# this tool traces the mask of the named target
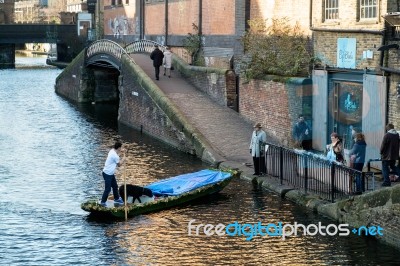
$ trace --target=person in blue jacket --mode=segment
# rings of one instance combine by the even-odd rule
[[[312,149],[312,139],[311,130],[307,123],[305,121],[304,117],[301,113],[298,117],[298,121],[295,124],[293,130],[293,135],[295,143],[297,147],[300,147],[307,151]]]
[[[364,134],[360,133],[356,133],[354,137],[354,144],[352,148],[349,153],[350,159],[350,161],[352,168],[361,172],[362,172],[364,166],[366,154],[366,149],[367,145],[366,143]],[[365,191],[363,177],[358,174],[357,173],[356,180],[356,192],[359,193]]]

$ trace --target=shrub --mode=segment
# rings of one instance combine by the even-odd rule
[[[289,24],[289,19],[285,17],[286,18],[274,19],[267,26],[267,20],[261,19],[254,19],[249,21],[249,29],[242,38],[243,45],[245,50],[246,60],[242,64],[247,78],[260,78],[268,74],[287,76],[307,76],[310,71],[310,66],[312,59],[312,52],[309,38],[303,34],[298,23],[293,26]]]

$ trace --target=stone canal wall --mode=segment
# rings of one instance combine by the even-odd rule
[[[372,227],[379,227],[383,228],[381,236],[374,229],[367,233],[369,237],[374,237],[383,242],[400,249],[400,185],[396,185],[388,188],[381,189],[366,193],[333,203],[322,200],[316,195],[310,193],[306,194],[302,191],[294,189],[292,187],[280,184],[279,179],[272,177],[258,177],[254,178],[249,170],[240,166],[235,168],[223,162],[220,167],[233,168],[242,170],[241,178],[251,181],[265,189],[278,193],[282,197],[290,200],[298,204],[313,210],[314,212],[332,219],[339,223],[349,224],[349,228]],[[366,235],[366,231],[362,231],[363,235]]]
[[[362,226],[380,226],[383,230],[383,236],[375,235],[375,237],[393,246],[400,248],[400,186],[398,185],[392,187],[380,189],[378,190],[335,203],[322,205],[318,209],[319,213],[330,217],[341,223],[347,223],[358,228]],[[371,234],[375,234],[375,232],[370,232]]]
[[[88,102],[93,100],[93,87],[94,79],[90,79],[91,75],[87,75],[89,70],[84,67],[83,68],[85,51],[84,49],[63,71],[56,79],[55,92],[73,101],[80,102]]]
[[[205,139],[185,118],[181,113],[168,98],[158,87],[151,78],[147,76],[143,70],[132,61],[129,57],[124,55],[122,61],[122,66],[119,84],[120,97],[119,114],[118,120],[127,125],[148,134],[181,150],[195,155],[205,161],[215,165],[219,163],[222,159],[211,147]]]

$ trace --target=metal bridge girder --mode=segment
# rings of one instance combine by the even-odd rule
[[[85,58],[86,66],[91,65],[95,65],[103,67],[113,67],[119,70],[121,69],[121,59],[123,54],[127,55],[133,53],[141,53],[145,52],[150,53],[154,50],[154,46],[158,45],[163,52],[167,47],[153,41],[147,40],[142,40],[133,42],[129,44],[123,48],[117,43],[113,41],[107,39],[103,39],[94,42],[89,45],[86,50]],[[132,58],[130,59],[134,62]]]

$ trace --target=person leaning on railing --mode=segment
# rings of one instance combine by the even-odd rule
[[[364,134],[360,133],[355,133],[354,140],[354,144],[352,148],[349,153],[350,159],[350,166],[354,169],[359,171],[362,172],[364,166],[366,154],[366,148],[367,144],[366,143]],[[358,174],[357,173],[356,180],[356,190],[359,194],[360,193],[364,191],[364,181],[362,177]]]
[[[307,123],[305,122],[304,115],[300,114],[298,117],[298,120],[295,124],[293,128],[293,136],[295,143],[296,148],[302,148],[307,151],[312,149],[312,137],[311,130]]]
[[[331,144],[330,144],[326,146],[327,152],[327,159],[331,161],[336,161],[340,163],[344,163],[343,148],[342,142],[340,139],[337,133],[333,132],[331,135]]]

